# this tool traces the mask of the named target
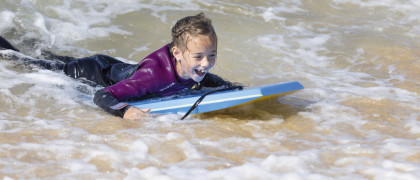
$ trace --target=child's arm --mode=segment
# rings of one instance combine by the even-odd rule
[[[110,92],[104,90],[100,90],[95,93],[94,99],[94,103],[109,113],[110,113],[114,115],[119,116],[125,119],[137,119],[143,117],[146,113],[150,111],[150,109],[140,109],[118,101]]]

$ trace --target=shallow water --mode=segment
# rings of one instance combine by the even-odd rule
[[[135,63],[170,40],[170,29],[177,19],[203,11],[213,20],[219,39],[217,64],[211,71],[227,79],[245,84],[249,86],[297,80],[305,86],[304,90],[282,98],[215,112],[196,115],[179,122],[180,115],[155,115],[139,120],[125,120],[106,114],[92,103],[93,93],[98,89],[55,72],[26,67],[0,58],[0,178],[9,179],[379,179],[420,179],[420,40],[420,3],[416,1],[385,0],[366,1],[333,0],[321,1],[181,1],[151,1],[129,0],[111,2],[103,0],[54,1],[50,0],[2,0],[0,4],[0,34],[9,40],[26,55],[38,57],[43,48],[59,54],[80,57],[101,53],[117,57],[125,61]]]

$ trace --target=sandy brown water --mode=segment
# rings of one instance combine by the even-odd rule
[[[420,42],[420,26],[419,3],[415,1],[348,1],[344,0],[314,1],[175,1],[84,1],[0,1],[0,35],[8,39],[26,55],[38,57],[42,48],[59,54],[80,57],[101,53],[120,58],[125,61],[135,63],[170,41],[170,29],[177,19],[203,11],[212,19],[219,38],[217,65],[211,71],[227,79],[250,86],[297,80],[305,86],[304,90],[285,97],[219,111],[195,115],[183,121],[178,120],[182,115],[154,115],[138,120],[126,120],[106,114],[92,102],[93,93],[98,89],[55,72],[26,67],[0,58],[0,178],[25,179],[407,179],[420,179]]]

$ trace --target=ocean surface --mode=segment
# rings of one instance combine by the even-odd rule
[[[231,180],[254,179],[319,180],[333,179],[348,180],[358,179],[379,180],[420,180],[420,1],[414,0],[269,0],[265,1],[243,0],[218,1],[210,0],[181,0],[171,1],[129,0],[0,0],[0,35],[6,38],[27,56],[41,57],[41,51],[48,50],[61,55],[84,57],[96,54],[106,54],[134,64],[150,53],[170,42],[170,29],[179,18],[204,12],[212,20],[219,38],[217,63],[211,72],[229,80],[251,86],[298,80],[306,89],[285,97],[215,112],[194,115],[181,122],[182,114],[164,115],[153,115],[137,120],[124,120],[105,113],[92,102],[94,92],[100,89],[70,78],[64,74],[27,66],[0,58],[0,178],[4,180],[19,179],[223,179]]]

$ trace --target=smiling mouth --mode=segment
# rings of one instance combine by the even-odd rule
[[[204,76],[207,72],[207,70],[201,70],[195,69],[195,73],[199,76]]]

